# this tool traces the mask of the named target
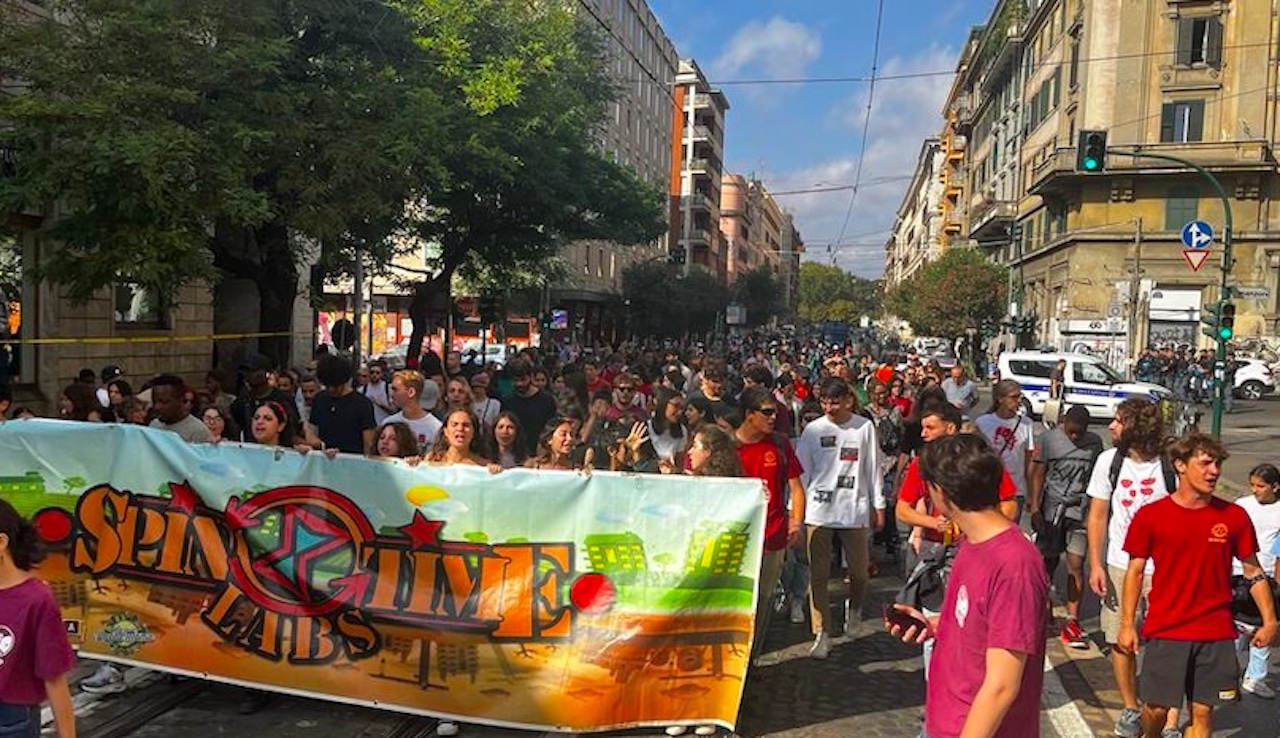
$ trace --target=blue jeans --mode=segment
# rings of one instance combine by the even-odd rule
[[[41,727],[39,706],[13,705],[0,703],[0,738],[39,738]]]
[[[802,547],[787,547],[781,577],[782,588],[789,602],[793,600],[802,602],[806,600],[809,584],[809,570],[806,549]]]
[[[1270,647],[1264,648],[1253,647],[1250,642],[1252,634],[1243,634],[1237,640],[1237,651],[1249,650],[1249,660],[1244,674],[1245,678],[1256,680],[1264,680],[1268,673]]]

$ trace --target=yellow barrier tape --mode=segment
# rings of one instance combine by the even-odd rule
[[[251,333],[199,334],[175,336],[152,335],[140,336],[90,337],[36,338],[11,340],[0,338],[0,345],[56,345],[101,344],[160,343],[202,341],[235,340],[250,338],[310,336],[306,333],[282,332],[261,332]]]

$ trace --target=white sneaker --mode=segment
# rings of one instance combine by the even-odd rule
[[[688,730],[687,726],[681,725],[668,726],[665,730],[666,735],[674,737],[684,735]]]
[[[846,637],[853,639],[860,637],[862,633],[862,617],[861,608],[854,610],[850,603],[846,602],[845,609],[845,618],[844,633]]]
[[[451,721],[441,721],[437,726],[436,731],[437,735],[446,737],[458,735],[460,729],[458,723]]]
[[[700,736],[709,736],[716,735],[719,731],[718,726],[708,725],[700,725],[695,730],[695,735]]]
[[[1241,689],[1257,697],[1265,699],[1274,699],[1276,695],[1275,690],[1268,685],[1264,680],[1247,678],[1242,679]]]
[[[820,633],[816,636],[813,644],[810,649],[809,654],[811,658],[820,659],[826,659],[829,655],[831,647],[831,640],[829,635],[825,631]]]
[[[80,689],[84,692],[97,695],[122,693],[127,689],[123,675],[118,668],[108,663],[103,663],[93,674],[79,683]]]
[[[793,599],[790,605],[789,621],[793,624],[801,624],[805,622],[805,603],[797,599]]]

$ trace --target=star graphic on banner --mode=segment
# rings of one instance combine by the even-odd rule
[[[252,562],[257,575],[290,593],[301,603],[314,602],[323,598],[315,596],[310,576],[317,562],[333,552],[351,544],[348,532],[325,518],[297,506],[290,506],[283,513],[281,520],[281,539],[278,548]]]
[[[178,483],[169,483],[171,498],[167,507],[190,514],[194,513],[196,506],[201,502],[198,495],[188,482]]]
[[[410,540],[410,550],[421,550],[427,548],[436,548],[440,546],[440,533],[446,523],[442,521],[429,520],[419,511],[415,511],[413,520],[409,525],[399,526],[399,530],[406,534]]]

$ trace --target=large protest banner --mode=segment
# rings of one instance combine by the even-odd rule
[[[748,663],[764,515],[763,488],[754,480],[508,470],[495,475],[480,467],[411,467],[403,462],[311,454],[239,444],[190,445],[170,433],[132,426],[28,420],[0,422],[0,495],[33,520],[52,554],[39,571],[57,593],[72,642],[85,655],[275,690],[510,727],[582,731],[680,723],[735,725]]]

